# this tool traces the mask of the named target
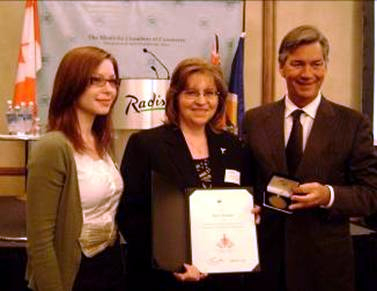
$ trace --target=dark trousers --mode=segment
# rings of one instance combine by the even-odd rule
[[[195,291],[259,291],[264,289],[262,288],[258,289],[260,285],[256,285],[257,282],[255,277],[258,273],[226,274],[211,274],[206,278],[198,282],[180,282],[175,279],[172,273],[159,270],[154,270],[150,272],[142,272],[134,274],[129,274],[129,278],[127,281],[127,291]]]
[[[82,257],[79,270],[74,283],[73,291],[120,291],[125,289],[124,268],[123,252],[119,243],[119,241],[117,241],[114,246],[109,247],[100,253],[91,258],[89,258],[82,254]]]

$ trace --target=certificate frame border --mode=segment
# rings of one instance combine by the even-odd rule
[[[188,226],[187,233],[188,244],[187,242],[189,257],[190,264],[192,264],[192,256],[191,235],[191,226],[190,207],[190,203],[189,198],[195,191],[200,190],[200,191],[207,190],[233,190],[231,189],[240,190],[247,190],[253,197],[254,207],[255,205],[255,196],[253,193],[253,187],[247,186],[241,186],[237,187],[234,186],[230,187],[216,187],[208,188],[194,187],[190,187],[186,188],[184,192],[185,196],[186,206],[187,228]],[[258,251],[259,262],[257,266],[253,270],[249,271],[239,272],[231,272],[215,273],[211,274],[244,274],[258,272],[261,270],[260,263],[260,257],[258,239],[258,234],[256,230],[257,251]]]

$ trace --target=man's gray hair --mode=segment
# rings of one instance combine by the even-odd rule
[[[327,39],[316,27],[309,25],[304,25],[297,27],[290,31],[283,39],[280,46],[279,51],[279,55],[278,59],[280,66],[284,65],[289,53],[290,53],[299,47],[306,44],[310,44],[314,43],[319,42],[322,48],[323,56],[326,63],[328,63],[329,47],[329,43]]]

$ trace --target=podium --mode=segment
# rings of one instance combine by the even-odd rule
[[[170,81],[166,79],[121,79],[118,98],[114,106],[112,115],[114,127],[117,130],[134,130],[151,128],[162,124],[165,116],[165,97]]]

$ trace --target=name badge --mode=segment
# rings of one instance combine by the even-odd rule
[[[236,170],[228,169],[225,170],[225,175],[224,182],[228,183],[232,183],[235,184],[240,185],[240,172]]]

